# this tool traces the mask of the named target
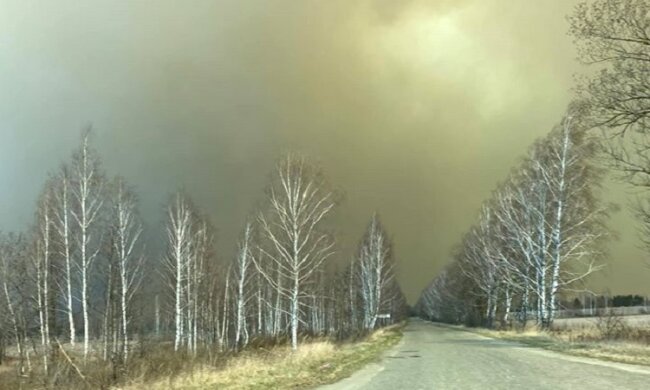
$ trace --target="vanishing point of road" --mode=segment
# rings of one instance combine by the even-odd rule
[[[371,364],[343,381],[319,388],[323,390],[363,389],[384,390],[450,389],[594,389],[618,390],[623,389],[650,389],[650,368],[640,366],[606,362],[594,359],[574,357],[526,346],[516,343],[487,338],[473,333],[433,324],[420,320],[411,320],[404,330],[404,335],[399,344],[386,353],[380,362]]]

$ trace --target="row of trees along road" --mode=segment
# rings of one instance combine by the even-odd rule
[[[39,198],[33,226],[28,232],[0,235],[0,362],[7,347],[15,346],[20,375],[43,375],[56,364],[62,350],[66,356],[81,356],[82,360],[100,359],[126,368],[132,346],[146,339],[172,342],[176,352],[195,355],[200,351],[225,352],[245,348],[252,339],[290,340],[293,349],[299,348],[299,335],[347,336],[373,330],[377,326],[399,322],[407,312],[405,300],[395,278],[392,245],[377,215],[373,215],[351,263],[337,261],[336,242],[326,223],[340,199],[328,183],[321,169],[303,157],[291,155],[279,161],[274,171],[262,206],[246,220],[232,261],[216,252],[214,226],[184,190],[171,195],[166,209],[166,252],[156,257],[146,247],[136,191],[123,177],[108,178],[102,168],[100,158],[91,145],[91,131],[85,131],[71,159],[50,175]]]
[[[423,292],[417,304],[418,311],[426,318],[450,322],[480,323],[491,328],[496,322],[509,323],[514,313],[522,323],[533,317],[543,328],[550,325],[558,308],[558,298],[565,290],[580,288],[580,282],[599,268],[597,261],[603,253],[603,244],[608,234],[604,223],[608,215],[607,208],[599,201],[598,190],[603,174],[602,170],[593,165],[592,159],[597,150],[597,140],[589,135],[583,123],[583,107],[573,106],[560,124],[531,147],[527,155],[481,207],[476,223],[463,236],[460,245],[454,250],[454,262],[437,276]]]
[[[579,77],[576,90],[579,103],[574,104],[561,126],[531,148],[526,159],[494,193],[491,199],[483,205],[477,222],[464,237],[454,256],[454,262],[439,274],[422,293],[417,305],[421,316],[444,321],[494,324],[496,318],[508,322],[513,314],[524,323],[531,314],[541,326],[549,326],[553,320],[559,296],[566,290],[580,289],[580,282],[599,267],[594,264],[602,254],[602,243],[607,234],[604,225],[608,212],[599,202],[597,190],[601,182],[602,173],[590,163],[597,149],[604,150],[623,180],[643,190],[650,186],[650,4],[646,0],[597,0],[580,2],[569,19],[569,32],[577,46],[580,61],[591,68],[589,75]],[[650,250],[650,210],[648,198],[642,190],[635,209],[641,225],[641,238]]]

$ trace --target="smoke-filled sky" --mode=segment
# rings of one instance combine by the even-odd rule
[[[286,151],[299,151],[322,163],[332,183],[347,194],[335,217],[342,259],[349,258],[372,212],[377,209],[394,239],[400,281],[411,302],[450,258],[450,251],[473,221],[481,203],[536,138],[546,133],[561,117],[572,95],[573,75],[585,69],[577,63],[565,16],[572,11],[573,1],[486,0],[446,1],[393,0],[261,1],[35,1],[3,0],[0,4],[0,202],[0,230],[23,229],[31,223],[35,200],[48,171],[54,171],[76,145],[82,126],[93,124],[95,140],[109,174],[121,174],[138,187],[147,224],[155,231],[163,219],[163,206],[169,193],[184,185],[201,208],[209,212],[218,229],[221,256],[230,257],[245,218],[259,201],[274,161]],[[625,207],[629,198],[621,184],[607,196],[625,206],[611,221],[621,238],[612,244],[606,273],[591,283],[597,291],[608,288],[614,293],[649,292],[648,278],[632,219]]]

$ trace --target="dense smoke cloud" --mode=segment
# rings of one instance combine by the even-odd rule
[[[533,140],[548,131],[561,117],[572,95],[573,73],[580,71],[565,20],[573,2],[487,1],[364,1],[199,1],[75,2],[71,1],[41,2],[4,1],[0,7],[0,180],[4,185],[0,197],[0,229],[22,229],[30,222],[36,196],[48,170],[54,170],[76,144],[80,128],[91,122],[96,130],[95,140],[110,174],[119,173],[138,186],[146,219],[154,228],[163,217],[162,206],[169,192],[183,185],[218,226],[222,256],[231,256],[236,234],[261,195],[271,164],[285,151],[298,150],[322,162],[332,182],[347,193],[336,219],[343,259],[351,252],[373,210],[378,210],[395,241],[401,282],[411,300],[448,259],[450,250],[471,223],[481,203]],[[641,292],[645,285],[631,221],[625,214],[614,221],[623,238],[613,246],[612,265],[610,281],[613,290]]]

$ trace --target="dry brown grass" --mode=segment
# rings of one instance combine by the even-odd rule
[[[357,342],[339,344],[324,340],[317,340],[302,344],[296,352],[292,352],[289,346],[278,346],[267,349],[262,348],[243,352],[231,358],[221,368],[205,364],[184,371],[176,375],[166,375],[153,381],[135,380],[120,389],[129,390],[146,389],[151,390],[186,389],[283,389],[310,388],[321,384],[332,383],[350,374],[365,364],[379,357],[382,352],[397,342],[401,336],[400,326],[379,330],[366,338]]]
[[[336,342],[324,339],[304,339],[297,352],[293,352],[286,343],[275,341],[263,342],[259,340],[249,348],[237,354],[227,354],[202,351],[196,356],[173,352],[172,344],[152,341],[144,341],[134,346],[127,366],[93,357],[85,365],[81,356],[73,349],[69,350],[70,361],[54,355],[50,363],[50,375],[44,376],[39,357],[32,356],[32,371],[26,376],[17,376],[17,361],[8,358],[0,368],[0,389],[73,389],[77,390],[92,389],[224,389],[286,389],[307,388],[336,381],[352,373],[367,363],[379,357],[383,351],[397,342],[401,336],[401,325],[379,330],[370,335],[349,342]],[[83,379],[74,369],[70,362],[81,369]]]
[[[551,331],[540,330],[534,327],[529,327],[524,330],[492,330],[482,329],[473,331],[489,337],[518,342],[526,345],[577,356],[595,358],[610,361],[633,364],[650,365],[650,327],[644,326],[631,327],[617,318],[602,316],[598,318],[592,318],[590,322],[584,322],[576,323],[571,326],[554,327]]]

